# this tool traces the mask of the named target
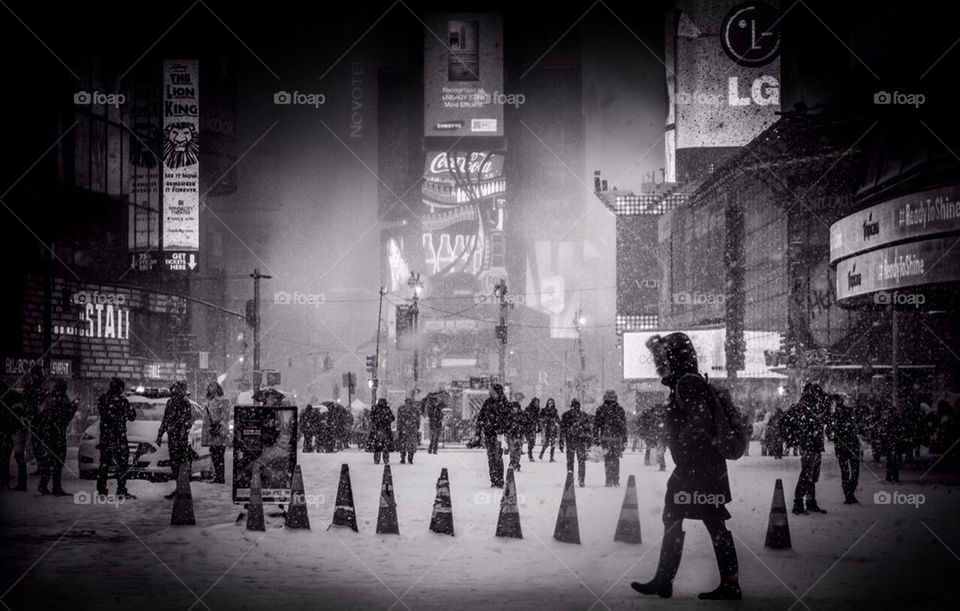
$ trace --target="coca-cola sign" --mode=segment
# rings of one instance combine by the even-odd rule
[[[459,152],[455,153],[439,152],[429,157],[425,171],[428,177],[450,177],[452,166],[456,174],[464,178],[484,180],[501,176],[502,172],[504,159],[503,155],[485,152]]]

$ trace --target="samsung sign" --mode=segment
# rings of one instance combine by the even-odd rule
[[[915,241],[921,238],[960,231],[960,187],[954,186],[905,196],[871,207],[848,216],[833,224],[830,229],[830,259],[832,264],[853,255],[902,242]]]

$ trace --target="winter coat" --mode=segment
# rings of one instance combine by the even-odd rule
[[[824,432],[828,414],[827,397],[816,391],[808,391],[807,389],[796,404],[786,413],[781,421],[781,428],[784,432],[789,445],[798,447],[802,452],[811,453],[822,453],[824,449]]]
[[[376,405],[372,410],[370,415],[371,427],[369,438],[370,451],[391,451],[393,444],[393,434],[391,426],[395,419],[394,414],[386,403]]]
[[[622,451],[626,443],[627,438],[626,415],[624,410],[616,401],[611,402],[605,402],[597,409],[594,419],[594,443],[598,443],[608,448]]]
[[[557,436],[560,418],[553,400],[548,400],[546,406],[540,410],[539,415],[542,429],[545,435],[548,440],[555,440]]]
[[[135,409],[122,394],[108,392],[98,397],[98,403],[100,434],[100,444],[104,447],[110,446],[118,448],[127,447],[127,421],[136,421],[137,414]]]
[[[397,426],[398,438],[397,449],[402,452],[412,452],[417,450],[419,443],[419,434],[420,416],[419,411],[414,403],[408,400],[403,406],[398,409],[397,420]]]
[[[165,432],[168,438],[170,458],[173,464],[185,462],[190,459],[189,434],[194,421],[194,417],[191,404],[185,396],[176,395],[169,398],[166,404],[164,413],[158,433],[158,440]]]
[[[39,410],[35,417],[35,431],[42,441],[50,450],[57,451],[65,450],[67,429],[78,408],[78,404],[70,399],[65,393],[54,392],[48,396],[40,406]]]
[[[490,442],[503,432],[502,416],[502,412],[507,409],[505,402],[501,399],[495,399],[487,397],[478,413],[476,421],[476,436],[483,441]]]
[[[319,420],[320,414],[317,408],[313,407],[312,405],[308,405],[304,410],[300,416],[300,432],[303,437],[311,439],[318,434],[319,426]]]
[[[524,410],[524,434],[527,436],[535,435],[540,429],[540,412],[541,410],[538,399],[534,398]]]
[[[526,433],[526,417],[520,404],[514,401],[506,402],[506,407],[501,413],[502,422],[501,429],[508,438],[515,439],[519,439],[524,437]]]
[[[443,411],[446,406],[441,397],[434,395],[429,395],[426,399],[426,413],[429,420],[429,427],[434,430],[442,428],[443,416],[444,416]]]
[[[201,435],[201,445],[205,447],[224,447],[230,443],[229,421],[231,412],[231,405],[229,400],[221,396],[205,400],[203,407],[203,425]]]
[[[862,428],[855,407],[840,403],[835,406],[834,411],[827,423],[826,436],[835,443],[835,452],[839,453],[844,450],[859,454],[861,447],[859,436]]]
[[[783,446],[784,441],[780,427],[783,415],[783,410],[779,407],[770,415],[767,421],[764,433],[764,443],[769,447]]]
[[[578,444],[589,445],[593,437],[592,432],[593,419],[590,415],[579,409],[571,408],[564,412],[560,419],[560,439],[561,445],[574,446]]]

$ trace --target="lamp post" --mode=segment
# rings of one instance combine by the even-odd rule
[[[418,335],[419,329],[419,296],[423,285],[420,278],[420,274],[411,271],[410,277],[407,282],[413,293],[413,301],[412,318],[414,341],[413,366],[414,390],[413,388],[415,398],[418,392],[419,378],[419,339]]]
[[[582,315],[582,311],[578,309],[576,313],[576,320],[575,320],[580,367],[577,379],[577,390],[579,402],[583,403],[585,396],[585,354],[583,349],[582,334],[582,329],[586,322],[586,318]]]

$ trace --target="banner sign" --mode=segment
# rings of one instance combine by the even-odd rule
[[[198,60],[165,60],[163,64],[162,95],[162,140],[161,155],[163,170],[163,250],[196,252],[199,248],[199,70]],[[169,269],[188,271],[187,266]]]
[[[837,264],[836,285],[837,298],[841,300],[881,291],[892,291],[931,284],[960,281],[960,248],[957,248],[960,237],[956,236],[909,243],[875,250],[844,259]],[[882,306],[883,301],[876,301]]]
[[[293,473],[297,462],[297,410],[295,406],[270,407],[264,406],[234,406],[234,428],[233,451],[234,455],[233,486],[233,503],[244,503],[249,501],[252,466],[256,461],[261,467],[261,490],[264,504],[290,503]]]
[[[503,136],[503,105],[499,100],[503,98],[503,60],[502,17],[494,14],[428,14],[424,42],[424,136]]]
[[[941,233],[960,231],[960,187],[954,186],[904,196],[868,208],[843,218],[830,227],[830,259],[832,263],[849,256],[882,246]]]

